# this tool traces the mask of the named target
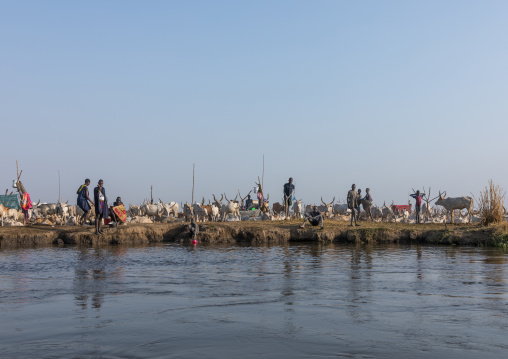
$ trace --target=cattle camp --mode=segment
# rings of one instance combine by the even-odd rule
[[[421,192],[411,187],[417,205],[413,205],[411,196],[405,204],[386,203],[378,204],[366,197],[356,196],[354,207],[346,200],[335,200],[346,196],[346,189],[328,201],[322,197],[314,203],[304,203],[291,192],[284,195],[285,200],[271,203],[270,195],[265,193],[259,176],[253,189],[247,191],[233,190],[229,193],[210,194],[209,198],[182,203],[178,203],[169,199],[154,199],[151,188],[151,197],[142,203],[134,203],[125,204],[117,198],[118,203],[108,203],[109,215],[105,218],[99,217],[101,224],[113,227],[132,224],[179,223],[191,222],[192,217],[197,223],[230,222],[282,221],[298,223],[312,212],[322,217],[324,223],[349,223],[354,214],[358,224],[364,223],[423,224],[441,224],[445,226],[449,224],[482,224],[499,223],[508,219],[504,203],[504,191],[492,182],[478,196],[448,197],[446,191],[440,191],[433,197],[431,188],[422,188]],[[18,169],[11,190],[7,189],[4,195],[0,196],[0,214],[2,226],[93,226],[97,220],[93,200],[90,199],[90,210],[85,217],[83,207],[69,201],[58,201],[54,203],[43,203],[33,200],[35,196],[26,189],[21,180],[22,172]]]

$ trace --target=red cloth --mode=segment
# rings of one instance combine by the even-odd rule
[[[126,210],[123,204],[118,206],[113,207],[113,211],[114,213],[121,222],[125,222],[127,218],[127,215]]]
[[[22,197],[21,204],[22,209],[26,211],[31,208],[32,208],[32,202],[30,198],[30,196],[28,192],[25,192]]]

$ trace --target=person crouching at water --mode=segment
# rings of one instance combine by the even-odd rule
[[[82,209],[84,213],[82,215],[79,220],[79,225],[84,225],[88,218],[89,212],[91,209],[91,205],[93,202],[91,198],[90,200],[88,189],[89,184],[90,186],[90,179],[86,179],[84,185],[81,185],[77,192],[78,195],[77,200],[77,206]]]
[[[107,197],[105,192],[105,188],[103,186],[103,181],[102,179],[98,181],[98,186],[94,188],[95,211],[96,215],[96,223],[95,221],[96,234],[101,234],[103,233],[101,229],[101,223],[103,218],[108,218],[108,212]]]
[[[191,224],[189,225],[189,229],[191,233],[193,241],[194,240],[196,240],[197,236],[197,235],[199,232],[199,225],[195,222],[195,218],[193,217],[191,217]]]
[[[309,213],[305,213],[304,217],[304,221],[300,228],[304,228],[305,226],[306,221],[307,221],[313,226],[321,225],[320,229],[323,229],[323,218],[322,213],[318,211],[317,206],[313,206],[311,212]]]

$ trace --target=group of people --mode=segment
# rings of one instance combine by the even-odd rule
[[[81,226],[87,221],[92,204],[95,209],[96,218],[95,225],[95,233],[99,234],[103,233],[101,226],[102,219],[109,216],[108,201],[102,179],[98,181],[97,187],[94,188],[94,201],[89,196],[88,186],[90,185],[90,179],[86,179],[84,184],[80,186],[77,192],[77,205],[83,210],[83,214],[78,221]],[[356,186],[354,183],[347,194],[347,206],[351,213],[351,219],[350,226],[359,226],[358,219],[362,202],[372,205],[372,198],[369,187],[366,190],[366,194],[362,199],[361,189],[356,190]],[[323,215],[314,204],[311,211],[304,214],[304,221],[300,227],[304,228],[307,221],[313,226],[319,226],[323,230]],[[293,178],[290,177],[287,183],[284,184],[283,189],[284,202],[287,216],[293,199],[295,190],[293,182]],[[416,222],[421,224],[420,219],[421,203],[423,194],[418,191],[410,196],[416,200]],[[199,232],[199,227],[193,217],[189,228],[194,239]],[[254,205],[249,193],[245,203],[245,208],[250,208]],[[117,206],[122,204],[120,196],[118,197],[112,206]],[[372,220],[372,215],[369,209],[368,213]],[[262,197],[262,191],[257,194]]]
[[[369,187],[366,190],[366,195],[362,199],[361,188],[356,191],[356,186],[357,185],[353,184],[351,190],[347,194],[347,206],[351,213],[351,221],[350,226],[359,226],[359,224],[357,223],[360,211],[360,207],[362,202],[372,205],[372,198]],[[322,213],[318,209],[318,207],[314,205],[312,208],[312,211],[304,214],[304,223],[299,227],[304,228],[307,221],[313,226],[320,225],[320,228],[323,229],[323,217]],[[292,186],[292,190],[294,190],[294,185],[292,185],[292,177],[290,180],[284,187],[284,194],[286,197],[286,188],[290,188],[288,185]],[[370,216],[371,219],[373,219],[370,210],[370,206],[366,206],[369,210],[367,212]]]
[[[88,219],[89,213],[93,204],[95,211],[96,218],[95,223],[95,231],[96,235],[104,233],[101,228],[102,219],[108,218],[109,214],[108,201],[102,179],[99,180],[97,185],[94,189],[94,200],[90,199],[88,188],[91,182],[90,179],[86,179],[84,184],[80,186],[77,192],[77,205],[83,212],[83,213],[79,220],[79,225],[84,225]],[[113,204],[113,206],[118,206],[123,204],[119,196]]]
[[[364,202],[364,207],[371,220],[374,220],[370,210],[373,200],[368,187],[366,190],[366,194],[362,199],[361,189],[356,190],[356,185],[352,184],[351,190],[348,191],[347,196],[347,206],[351,213],[351,219],[350,226],[359,226],[358,219],[360,212],[360,207]],[[304,223],[299,227],[304,228],[307,221],[313,226],[320,225],[320,228],[323,229],[323,215],[314,204],[312,211],[304,214]],[[293,184],[293,179],[289,177],[289,181],[284,186],[283,192],[287,210],[291,204],[291,199],[295,188]],[[425,193],[421,193],[418,189],[416,193],[409,195],[417,201],[415,206],[416,218],[416,223],[421,223],[421,212],[422,196],[425,196]]]

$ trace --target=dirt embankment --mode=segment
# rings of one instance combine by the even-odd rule
[[[199,243],[230,243],[279,244],[291,242],[380,243],[436,244],[508,247],[508,228],[506,224],[496,226],[482,227],[478,225],[457,225],[449,226],[431,224],[415,225],[363,222],[360,227],[350,227],[344,222],[327,221],[324,230],[309,226],[304,229],[299,228],[301,221],[281,222],[237,222],[200,224]],[[0,227],[0,247],[15,246],[27,246],[57,244],[95,245],[104,244],[142,244],[157,242],[176,242],[185,243],[190,241],[190,235],[186,224],[174,223],[172,224],[133,224],[111,228],[104,228],[104,234],[95,236],[93,227],[54,227],[46,226]]]

